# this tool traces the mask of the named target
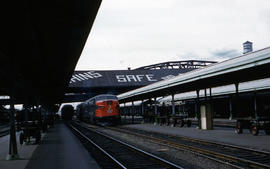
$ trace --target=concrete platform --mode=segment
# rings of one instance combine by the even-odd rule
[[[258,136],[253,136],[253,135],[249,133],[249,130],[245,130],[244,129],[243,134],[236,134],[232,128],[227,127],[217,127],[216,126],[214,130],[201,130],[194,127],[189,127],[191,128],[184,127],[180,128],[178,127],[162,126],[150,124],[134,124],[130,125],[124,125],[124,127],[136,128],[138,129],[163,133],[174,135],[184,136],[194,138],[206,140],[228,144],[238,145],[239,146],[251,148],[258,150],[266,151],[270,152],[270,135],[265,135],[263,131],[260,132]]]
[[[18,147],[19,155],[20,159],[11,161],[7,161],[5,160],[8,150],[9,136],[4,137],[0,139],[0,169],[63,169],[90,169],[88,168],[95,169],[99,168],[99,167],[95,160],[91,156],[80,142],[71,132],[64,124],[60,123],[55,125],[55,127],[49,129],[47,134],[43,136],[42,140],[40,145],[24,145],[20,146],[18,142]],[[18,141],[18,133],[17,135],[17,143]]]

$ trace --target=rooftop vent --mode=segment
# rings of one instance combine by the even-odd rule
[[[245,54],[253,51],[252,44],[252,42],[246,41],[247,42],[243,43],[243,54]]]

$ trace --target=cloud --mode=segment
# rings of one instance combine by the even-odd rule
[[[201,60],[202,58],[196,53],[192,51],[188,51],[190,52],[185,52],[179,53],[177,54],[178,60],[196,60],[194,59],[198,60]]]
[[[228,59],[241,55],[241,54],[238,50],[234,49],[219,49],[217,50],[216,50],[212,52],[211,53],[212,56],[219,59]]]
[[[177,60],[199,59],[204,60],[213,60],[220,61],[241,55],[242,51],[242,43],[248,40],[253,42],[253,49],[256,50],[269,46],[270,42],[270,13],[268,9],[270,5],[270,0],[264,0],[255,1],[251,0],[218,0],[214,1],[208,0],[201,1],[201,0],[143,0],[130,1],[124,0],[104,0],[99,11],[92,30],[76,68],[77,69],[126,69],[126,67],[130,67],[134,68],[156,63]]]

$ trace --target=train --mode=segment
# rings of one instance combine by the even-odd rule
[[[74,109],[72,105],[68,104],[66,105],[64,105],[61,110],[61,116],[63,120],[72,120],[72,118],[74,114]]]
[[[98,95],[80,104],[76,107],[76,113],[79,120],[82,121],[93,124],[104,125],[117,125],[121,123],[121,118],[119,110],[119,104],[117,96],[109,94],[101,94],[103,95]]]

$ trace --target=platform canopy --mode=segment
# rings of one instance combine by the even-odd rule
[[[151,70],[114,70],[98,71],[94,70],[84,71],[75,71],[70,81],[69,87],[66,92],[65,99],[64,97],[64,102],[79,102],[84,101],[90,98],[100,94],[112,94],[117,95],[124,92],[154,83],[155,82],[174,77],[180,74],[186,73],[186,72],[194,70],[194,68],[187,68],[185,69],[169,69],[163,70],[165,69]]]
[[[69,88],[67,89],[64,101],[67,102],[77,102],[84,101],[90,98],[100,94],[112,94],[116,95],[141,87],[160,81],[174,77],[187,72],[205,67],[216,62],[211,61],[195,60],[185,60],[181,61],[174,61],[159,63],[138,68],[134,69],[122,70],[97,70],[79,71],[75,71],[70,81]]]
[[[245,82],[259,79],[268,78],[270,77],[270,47],[245,54],[241,56],[218,63],[209,65],[209,66],[202,69],[198,69],[175,77],[167,80],[162,81],[131,91],[118,95],[120,102],[127,102],[164,96],[192,91],[199,91],[200,89],[204,89],[216,87],[225,85],[234,84],[238,84],[242,82]]]
[[[21,1],[9,1],[2,5],[1,16],[0,41],[0,95],[14,95],[15,101],[28,104],[49,104],[60,103],[63,97],[81,53],[87,39],[102,0],[78,0],[74,1],[58,0],[25,0]]]

